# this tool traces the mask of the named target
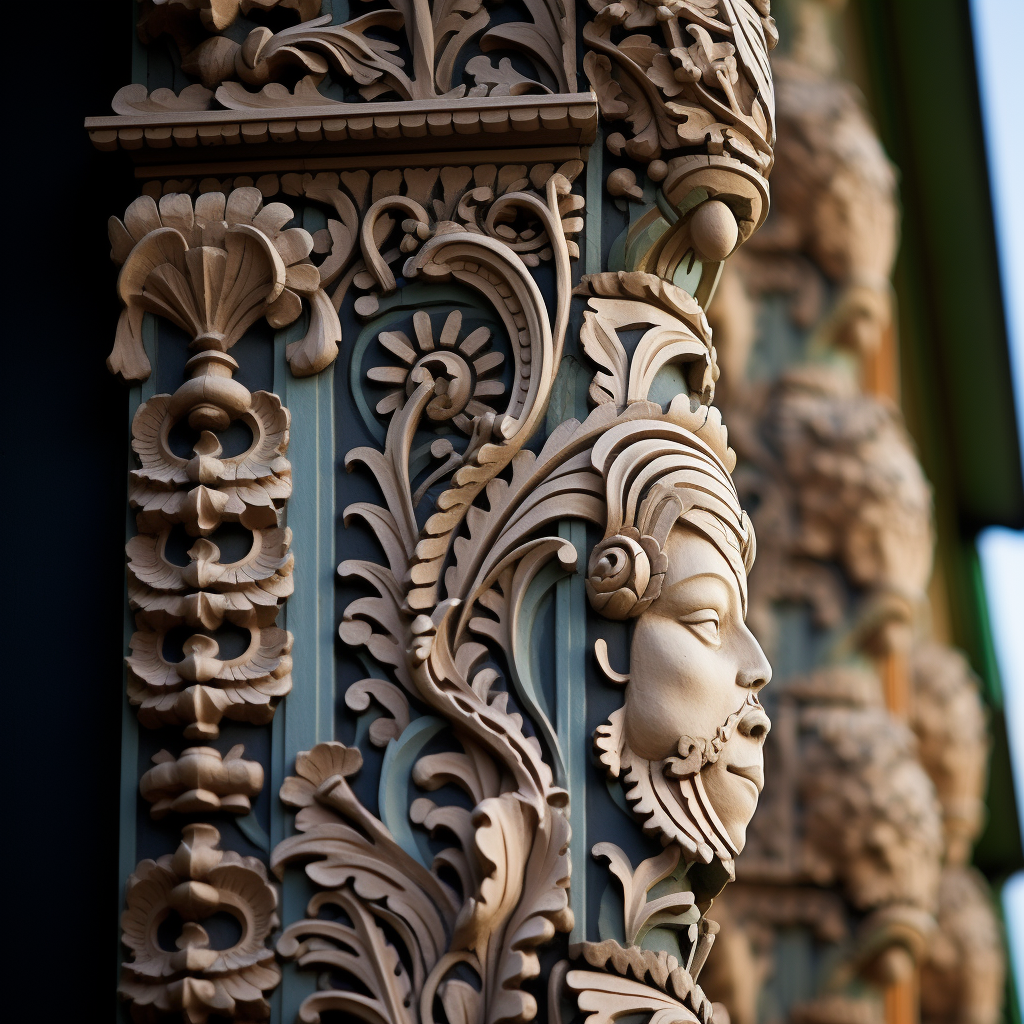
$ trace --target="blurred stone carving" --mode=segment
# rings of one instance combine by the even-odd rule
[[[835,627],[847,612],[851,587],[867,594],[870,600],[861,614],[863,629],[856,645],[873,653],[909,647],[909,629],[916,606],[923,598],[932,565],[931,493],[897,410],[884,400],[857,392],[841,374],[820,365],[790,369],[734,427],[733,440],[745,464],[736,473],[742,497],[759,505],[752,517],[762,542],[762,556],[751,576],[751,613],[756,631],[771,645],[771,603],[781,601],[807,602],[819,627]]]
[[[980,874],[971,868],[960,866],[949,866],[943,872],[940,884],[938,925],[921,970],[921,1024],[995,1024],[1002,1019],[1006,964],[1001,926],[995,912],[989,887]]]
[[[972,847],[984,824],[984,800],[989,749],[986,717],[976,679],[963,654],[945,645],[930,643],[915,648],[911,660],[913,691],[911,724],[917,736],[921,761],[934,782],[942,807],[946,860],[939,886],[937,926],[921,970],[921,1014],[923,1024],[995,1024],[1001,1017],[1006,965],[1001,929],[988,884],[980,874],[968,866]]]
[[[890,993],[920,991],[921,1022],[995,1024],[1005,969],[998,926],[983,879],[965,866],[982,824],[988,740],[981,698],[965,658],[942,644],[920,642],[934,543],[931,493],[896,403],[895,376],[883,380],[877,368],[886,358],[895,367],[890,278],[898,245],[899,219],[895,175],[853,85],[839,78],[829,18],[844,4],[796,0],[786,7],[795,33],[786,55],[772,57],[778,115],[772,211],[761,231],[726,264],[709,316],[722,371],[719,394],[738,458],[735,481],[758,535],[758,560],[750,576],[750,626],[778,668],[768,703],[774,726],[765,746],[766,788],[737,866],[738,882],[716,900],[715,915],[724,926],[700,979],[709,999],[723,1002],[734,1024],[783,1021],[793,1024],[894,1024]]]
[[[898,902],[930,911],[935,903],[942,852],[941,818],[932,783],[916,758],[912,733],[885,711],[876,678],[867,673],[823,670],[804,680],[790,682],[786,696],[798,702],[801,743],[797,791],[803,818],[800,843],[800,873],[819,885],[838,884],[851,905],[862,912]]]
[[[804,328],[815,324],[829,342],[863,353],[877,348],[891,321],[891,289],[889,279],[896,253],[899,229],[895,174],[864,111],[856,89],[849,83],[825,76],[789,58],[773,61],[778,103],[779,127],[771,218],[743,258],[745,275],[756,291],[778,290],[791,293],[793,318]],[[824,291],[814,279],[820,271],[841,293],[825,324],[817,323],[823,312]]]
[[[916,647],[910,660],[913,694],[910,724],[917,736],[920,759],[935,785],[942,806],[947,865],[962,865],[968,862],[971,849],[984,824],[984,798],[989,750],[986,716],[975,676],[962,653],[942,644],[928,643]]]

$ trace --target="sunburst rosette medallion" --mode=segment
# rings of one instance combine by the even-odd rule
[[[383,331],[378,337],[380,344],[400,360],[401,365],[372,367],[367,374],[370,380],[393,388],[375,405],[378,414],[387,415],[402,407],[425,376],[424,371],[435,379],[435,395],[426,406],[425,416],[435,424],[450,422],[464,434],[472,434],[474,419],[495,410],[486,401],[501,397],[507,389],[498,377],[505,359],[501,352],[490,349],[492,331],[484,325],[463,335],[462,329],[463,315],[458,309],[449,313],[436,340],[429,314],[421,310],[413,315],[413,338],[400,331]]]

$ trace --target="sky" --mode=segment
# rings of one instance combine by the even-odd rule
[[[1021,59],[1020,40],[1024,38],[1024,0],[971,0],[975,47],[984,122],[1018,418],[1018,434],[1024,452],[1024,187],[1024,106],[1024,63]],[[1019,813],[1024,815],[1024,533],[995,528],[985,531],[978,540],[995,646],[1002,681]],[[1010,932],[1011,954],[1018,994],[1024,992],[1024,872],[1017,873],[1003,889],[1003,901]]]

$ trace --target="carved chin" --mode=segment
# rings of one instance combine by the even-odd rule
[[[680,766],[679,758],[650,761],[639,756],[628,744],[623,727],[624,711],[624,707],[614,713],[595,733],[595,747],[608,775],[620,781],[632,810],[641,821],[644,833],[681,847],[687,861],[708,864],[719,860],[727,876],[732,876],[734,859],[745,842],[746,827],[756,806],[759,787],[751,780],[729,772],[722,758],[693,774],[674,775],[672,769]]]
[[[723,758],[714,763],[706,765],[701,774],[703,787],[713,808],[726,831],[737,854],[742,851],[745,844],[747,827],[756,809],[759,795],[759,786],[749,775],[732,772]]]

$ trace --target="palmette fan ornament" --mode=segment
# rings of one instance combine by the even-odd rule
[[[204,193],[194,201],[186,194],[164,195],[158,204],[149,196],[140,196],[126,210],[124,221],[111,217],[108,227],[113,261],[122,265],[117,290],[124,305],[107,368],[129,381],[146,380],[152,370],[142,342],[143,316],[148,311],[168,319],[190,335],[192,350],[226,353],[261,316],[275,329],[293,323],[302,313],[304,299],[310,303],[310,324],[303,339],[288,346],[287,358],[296,376],[316,374],[335,359],[341,334],[337,313],[321,286],[319,271],[308,258],[313,246],[312,236],[302,228],[284,226],[295,217],[290,207],[278,202],[264,207],[262,194],[255,188],[238,188],[226,196],[219,192]]]

